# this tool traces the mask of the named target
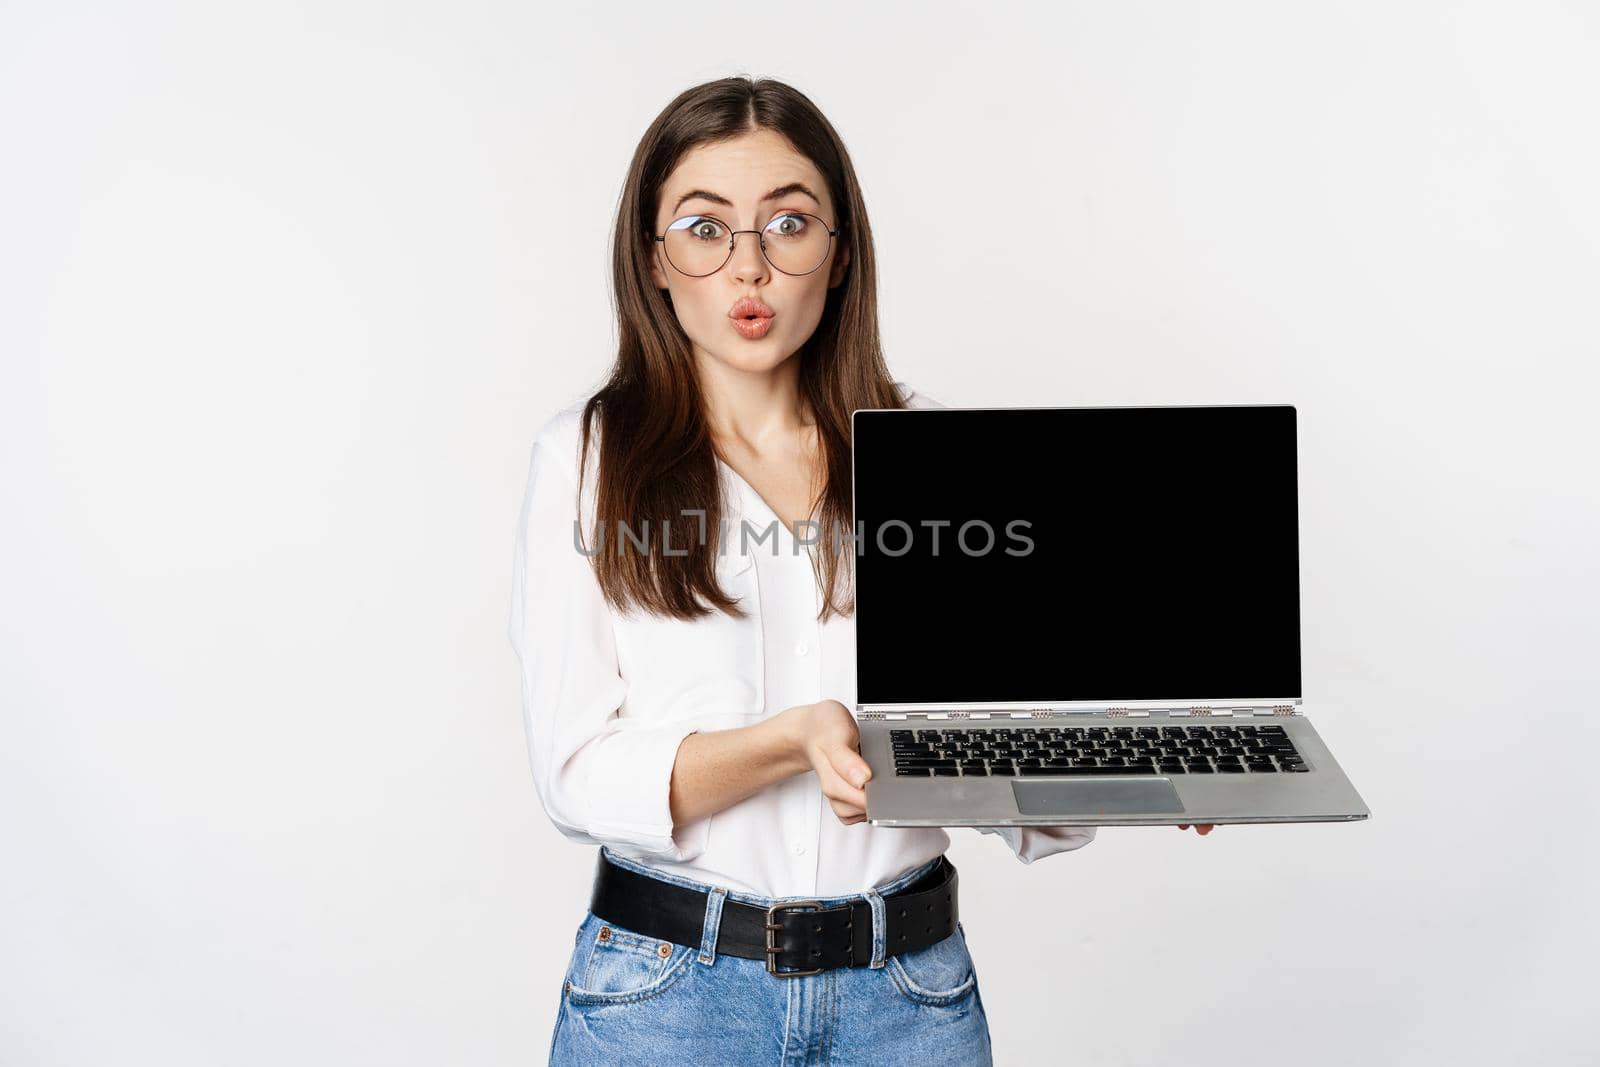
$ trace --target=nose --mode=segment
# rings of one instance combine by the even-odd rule
[[[728,265],[734,279],[742,283],[747,283],[753,279],[763,279],[767,277],[770,267],[761,248],[759,231],[736,231],[733,235],[734,247]],[[748,240],[741,242],[740,237],[748,237]]]

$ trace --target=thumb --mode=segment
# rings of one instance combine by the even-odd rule
[[[830,765],[845,781],[858,788],[862,787],[871,776],[870,767],[862,757],[852,750],[837,750],[829,754]]]

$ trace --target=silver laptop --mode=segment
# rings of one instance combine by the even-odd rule
[[[858,724],[862,754],[874,771],[866,789],[868,822],[886,826],[1155,825],[1365,820],[1370,811],[1302,712],[1296,410],[1288,405],[1168,407],[856,410],[853,419]]]

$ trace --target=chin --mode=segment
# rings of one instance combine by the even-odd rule
[[[730,351],[725,349],[721,351],[706,349],[712,360],[731,369],[746,373],[762,373],[770,371],[784,363],[793,353],[782,353],[779,347],[767,347],[764,343],[767,339],[762,342],[740,342],[741,347]]]

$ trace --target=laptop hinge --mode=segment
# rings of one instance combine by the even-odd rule
[[[1294,716],[1298,714],[1294,704],[1276,704],[1267,706],[1203,705],[1134,708],[1121,706],[1077,708],[1040,708],[988,710],[982,709],[916,710],[892,711],[880,706],[862,706],[856,711],[859,720],[912,720],[917,721],[942,720],[1059,720],[1090,717],[1125,718],[1230,718]]]

